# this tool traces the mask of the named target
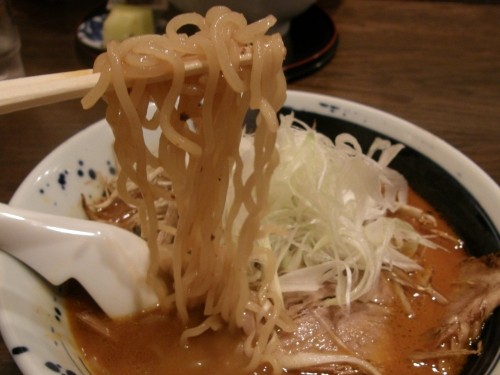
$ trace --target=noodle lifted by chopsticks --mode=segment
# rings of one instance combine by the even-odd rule
[[[283,104],[286,93],[286,83],[282,68],[285,51],[280,35],[265,35],[276,20],[271,16],[249,25],[243,16],[223,7],[209,9],[205,17],[194,13],[181,15],[171,20],[166,29],[166,34],[135,37],[120,43],[110,42],[107,52],[96,59],[94,70],[100,73],[99,83],[83,100],[84,106],[89,107],[103,95],[108,105],[106,117],[115,135],[114,149],[120,168],[117,185],[121,198],[139,210],[142,236],[147,239],[151,255],[150,280],[158,292],[163,308],[175,307],[180,319],[188,323],[190,306],[203,305],[206,319],[202,325],[184,331],[184,338],[226,325],[243,329],[248,336],[244,349],[251,359],[249,368],[267,360],[276,368],[273,358],[269,356],[277,327],[286,329],[289,323],[280,294],[272,287],[276,273],[276,260],[270,249],[258,245],[261,230],[260,222],[265,212],[271,175],[279,161],[275,145],[278,123],[276,112]],[[255,139],[255,157],[253,170],[248,178],[243,178],[243,164],[239,149],[245,115],[249,109],[258,111]],[[155,203],[162,199],[176,207],[179,219],[174,225],[157,222]],[[172,187],[163,189],[150,183],[147,177],[151,168],[160,168]],[[143,139],[143,129],[161,129],[156,153],[150,152]],[[194,58],[206,62],[206,72],[192,76],[185,73],[184,61]],[[260,280],[256,282],[249,280],[247,270],[250,263],[257,261],[262,268]],[[241,66],[240,55],[246,46],[252,46],[253,58],[251,65]],[[175,235],[172,245],[157,241],[162,230]],[[125,185],[131,182],[136,184],[140,193],[131,197]],[[193,26],[199,31],[189,36],[179,31],[185,25]],[[174,72],[170,81],[160,80],[169,70]],[[153,116],[147,114],[151,101],[156,107]],[[235,196],[227,199],[229,187]]]

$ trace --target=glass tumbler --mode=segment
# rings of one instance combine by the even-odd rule
[[[24,76],[24,69],[20,53],[21,44],[19,34],[15,23],[13,17],[9,0],[0,0],[0,80],[2,80]]]

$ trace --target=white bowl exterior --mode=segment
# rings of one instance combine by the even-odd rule
[[[24,266],[0,251],[0,328],[9,351],[16,347],[27,347],[28,351],[13,357],[24,375],[54,374],[57,369],[49,366],[59,366],[60,373],[90,375],[75,347],[66,322],[64,306],[57,299],[52,288]],[[465,156],[440,139],[408,122],[386,113],[366,106],[329,96],[293,91],[289,91],[286,105],[298,110],[302,110],[339,118],[358,124],[394,138],[422,153],[439,164],[469,190],[488,215],[498,230],[500,226],[500,190],[494,181]],[[80,194],[99,194],[100,190],[97,180],[77,176],[74,171],[79,167],[89,168],[103,172],[109,169],[109,161],[113,161],[112,134],[105,121],[100,121],[81,132],[57,148],[34,169],[21,185],[12,199],[11,205],[68,216],[83,217],[83,212],[80,206]],[[57,182],[59,175],[67,172],[64,190]],[[493,374],[500,375],[498,365]]]

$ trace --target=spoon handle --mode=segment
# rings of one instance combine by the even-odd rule
[[[130,315],[155,306],[157,302],[156,296],[147,282],[147,272],[149,264],[148,250],[145,241],[130,232],[113,226],[92,221],[58,216],[21,209],[0,203],[0,249],[16,258],[30,267],[53,285],[58,285],[71,278],[78,280],[105,312],[112,318]]]
[[[15,208],[4,204],[0,204],[0,248],[34,269],[51,283],[55,285],[59,285],[71,277],[71,268],[67,263],[71,264],[73,257],[78,253],[77,249],[88,246],[92,239],[97,234],[83,228],[79,225],[79,230],[69,228],[71,222],[67,221],[63,227],[61,217],[59,217]]]

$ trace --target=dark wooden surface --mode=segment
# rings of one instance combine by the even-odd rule
[[[490,175],[496,182],[500,182],[500,9],[498,1],[468,2],[362,0],[320,0],[319,4],[330,13],[340,34],[340,41],[334,59],[320,71],[291,84],[290,88],[333,95],[370,105],[402,117],[439,136],[467,155]],[[0,116],[0,202],[7,202],[23,179],[40,160],[59,144],[88,125],[103,117],[103,104],[88,111],[82,111],[77,100],[41,108]],[[76,47],[75,30],[80,21],[97,6],[103,3],[99,0],[15,0],[13,5],[23,44],[22,54],[27,75],[33,75],[86,68],[88,64]],[[0,375],[20,375],[5,345],[0,340]]]

